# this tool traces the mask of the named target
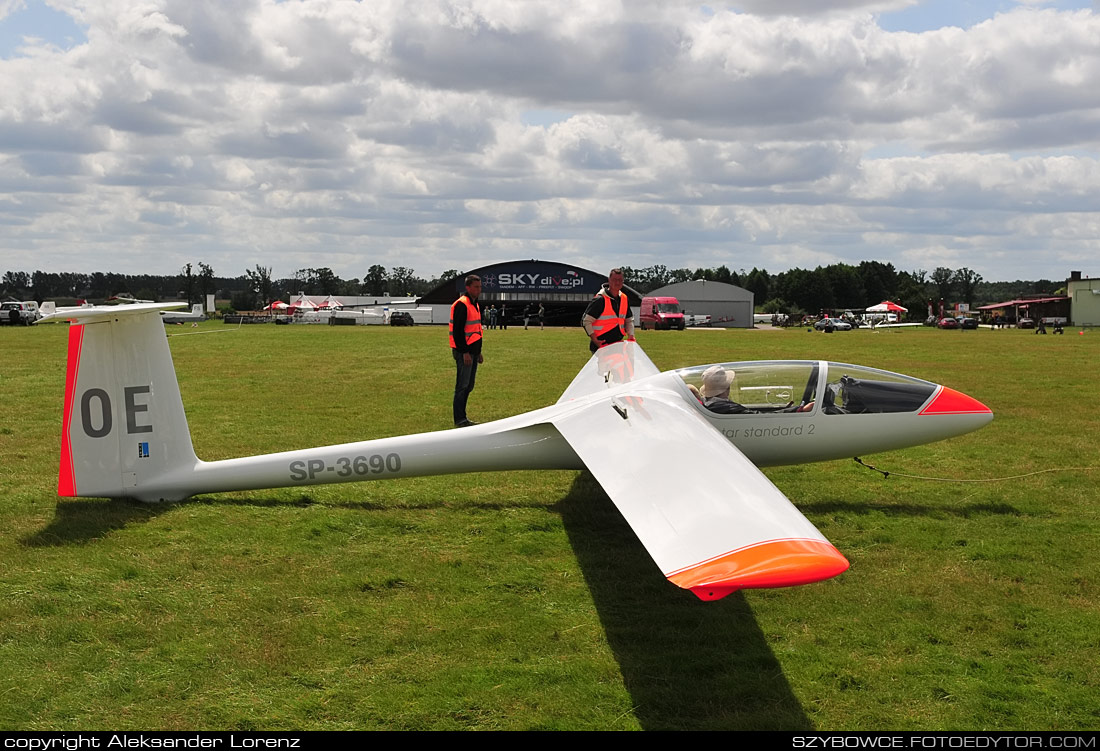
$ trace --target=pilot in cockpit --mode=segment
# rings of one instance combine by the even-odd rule
[[[703,404],[708,410],[722,414],[758,414],[758,411],[747,408],[729,398],[731,387],[735,379],[735,374],[716,364],[703,372],[701,393],[703,398]]]
[[[813,409],[814,405],[813,401],[797,406],[792,402],[778,408],[764,411],[749,408],[730,399],[730,391],[736,376],[734,372],[726,369],[716,364],[704,371],[702,375],[701,401],[708,410],[720,414],[768,414],[795,412],[807,412]]]

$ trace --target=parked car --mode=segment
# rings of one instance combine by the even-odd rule
[[[1034,320],[1030,318],[1020,318],[1017,323],[1017,328],[1023,329],[1028,328],[1035,328],[1036,325]]]
[[[643,297],[639,315],[640,326],[642,330],[652,328],[656,330],[663,329],[674,329],[683,330],[685,326],[685,319],[678,301],[675,297]]]
[[[411,326],[415,325],[413,317],[408,311],[395,311],[390,314],[389,320],[390,326]]]
[[[30,325],[41,317],[37,302],[33,301],[20,302],[15,301],[0,303],[0,324],[15,324]]]
[[[958,316],[956,319],[961,329],[977,329],[979,325],[978,319],[965,316]]]
[[[814,323],[814,328],[818,330],[824,331],[831,325],[832,329],[836,331],[847,331],[853,329],[852,324],[844,320],[836,318],[823,318]]]
[[[943,329],[958,329],[960,324],[955,318],[946,317],[939,320],[937,324],[938,328]]]

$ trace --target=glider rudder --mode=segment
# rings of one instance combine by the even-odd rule
[[[135,497],[144,500],[161,500],[174,493],[148,492],[152,487],[172,487],[171,476],[176,470],[193,470],[196,461],[171,357],[159,311],[172,305],[142,305],[81,308],[54,315],[72,321],[69,336],[58,495],[69,497]]]

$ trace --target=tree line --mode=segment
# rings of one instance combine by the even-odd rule
[[[218,277],[210,265],[200,262],[184,265],[178,274],[160,275],[101,272],[90,273],[5,271],[0,279],[0,298],[24,300],[74,302],[78,300],[102,301],[118,297],[157,301],[184,300],[189,303],[203,302],[209,293],[220,299],[228,299],[233,310],[258,310],[276,300],[288,301],[299,294],[345,296],[417,296],[425,294],[443,281],[459,276],[458,270],[448,270],[438,277],[430,279],[420,278],[411,268],[397,266],[389,270],[380,265],[371,265],[362,279],[342,279],[328,267],[299,269],[291,277],[275,279],[270,268],[258,265],[237,277]]]
[[[957,269],[938,267],[930,272],[925,270],[899,271],[890,263],[864,261],[856,265],[839,263],[810,269],[795,268],[774,275],[755,267],[750,271],[733,271],[723,265],[713,269],[669,269],[661,264],[642,268],[623,267],[626,284],[643,294],[670,284],[699,279],[729,283],[751,291],[756,305],[764,312],[775,312],[798,316],[826,311],[861,310],[889,299],[907,308],[914,317],[922,317],[930,301],[937,308],[940,300],[952,308],[956,303],[966,303],[972,307],[1035,294],[1064,294],[1064,283],[1043,279],[1035,281],[987,282],[977,272],[965,267]]]
[[[856,265],[838,263],[809,270],[797,268],[775,274],[759,269],[733,271],[724,265],[708,269],[669,269],[661,264],[640,268],[623,266],[626,284],[642,294],[673,283],[701,279],[732,284],[750,290],[762,311],[800,315],[848,309],[857,311],[888,299],[897,302],[919,317],[930,303],[982,305],[1030,295],[1064,293],[1064,283],[1041,279],[1036,281],[988,282],[970,268],[900,271],[890,263],[864,261]],[[237,277],[218,277],[211,266],[202,262],[184,265],[177,275],[131,275],[98,271],[92,274],[6,271],[0,279],[0,298],[70,301],[81,299],[100,301],[113,297],[200,302],[209,294],[229,300],[234,310],[258,310],[275,300],[289,300],[298,294],[344,296],[419,296],[463,272],[451,269],[432,279],[421,278],[412,268],[370,265],[362,278],[343,279],[327,267],[298,269],[292,277],[273,279],[270,267],[258,265]]]

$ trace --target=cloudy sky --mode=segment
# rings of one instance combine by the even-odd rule
[[[601,270],[616,264],[783,269],[875,259],[905,270],[969,266],[988,280],[1063,278],[1073,269],[1100,276],[1100,6],[1091,0],[732,0],[727,5],[661,0],[0,0],[0,270],[176,273],[186,262],[207,262],[219,276],[237,276],[259,263],[281,278],[301,268],[328,266],[343,278],[362,277],[370,264],[411,267],[424,277],[505,260],[539,257]]]

